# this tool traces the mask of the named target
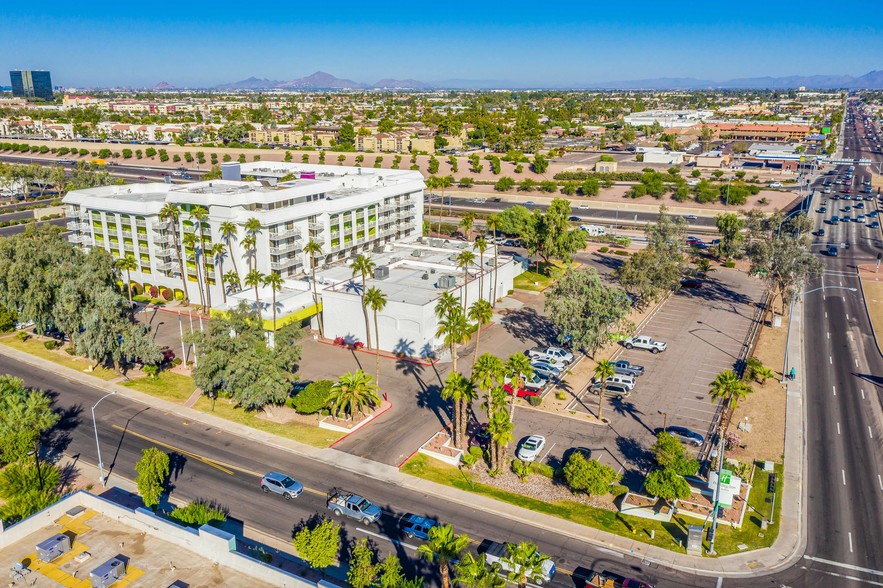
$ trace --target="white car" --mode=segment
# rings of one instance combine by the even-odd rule
[[[525,390],[539,392],[547,385],[547,380],[539,375],[537,374],[532,374],[529,378],[522,374],[520,375],[524,381],[522,388]],[[504,384],[511,384],[512,379],[509,376],[504,379]]]
[[[542,436],[536,435],[532,435],[524,440],[516,453],[516,457],[521,460],[527,462],[535,461],[539,456],[545,444],[546,439]]]
[[[773,182],[769,184],[770,189],[771,188],[783,188],[783,184],[780,182]]]
[[[572,353],[560,347],[554,347],[542,348],[538,347],[527,351],[527,355],[532,359],[551,362],[554,365],[558,366],[559,362],[565,365],[573,363],[574,357]]]
[[[666,350],[667,346],[665,342],[656,341],[648,336],[641,336],[637,337],[630,337],[624,340],[623,344],[627,349],[631,349],[635,348],[648,350],[655,354]]]

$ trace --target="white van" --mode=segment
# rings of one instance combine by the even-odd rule
[[[632,376],[621,374],[615,374],[606,379],[607,384],[620,384],[624,386],[629,390],[633,390],[636,384],[635,378]],[[600,385],[600,381],[594,378],[593,377],[592,384],[595,385]]]
[[[596,225],[580,225],[579,228],[584,231],[590,236],[602,236],[606,234],[606,228]]]

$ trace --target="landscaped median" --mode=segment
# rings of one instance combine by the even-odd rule
[[[473,483],[470,471],[442,463],[422,454],[416,454],[400,468],[404,473],[464,491],[475,493],[520,507],[564,519],[678,553],[686,554],[687,528],[692,525],[702,525],[702,522],[692,517],[675,514],[669,523],[624,515],[617,511],[569,499],[547,501],[477,481]],[[726,524],[719,524],[715,542],[715,551],[721,556],[772,546],[778,534],[779,505],[776,501],[771,523],[764,530],[762,520],[769,520],[773,506],[768,491],[768,475],[759,468],[755,468],[748,504],[748,510],[741,529],[735,529]],[[782,490],[782,465],[776,464],[776,499],[780,499]],[[559,481],[556,473],[551,480],[566,488],[563,481]]]
[[[93,362],[84,358],[70,355],[62,349],[47,349],[43,343],[53,340],[45,337],[30,336],[27,340],[21,340],[16,332],[0,337],[0,344],[79,372],[85,372],[105,382],[116,380],[115,384],[176,404],[183,405],[197,388],[193,379],[187,375],[167,370],[161,371],[154,377],[145,376],[136,371],[128,372],[131,379],[125,380],[118,372],[100,367],[92,369]],[[192,407],[196,410],[275,435],[320,448],[328,447],[342,437],[344,433],[318,428],[318,417],[298,414],[287,406],[274,407],[269,411],[245,411],[226,399],[212,400],[202,395]]]

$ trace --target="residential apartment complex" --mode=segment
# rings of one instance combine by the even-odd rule
[[[70,192],[65,197],[71,241],[84,247],[101,247],[118,257],[132,256],[138,264],[130,279],[140,288],[167,291],[180,300],[184,295],[178,260],[181,255],[187,276],[189,300],[217,305],[233,287],[222,291],[222,274],[234,270],[242,281],[252,267],[264,274],[275,272],[285,278],[297,278],[310,271],[311,259],[304,252],[305,243],[315,241],[323,247],[315,262],[320,267],[381,247],[388,242],[415,240],[422,232],[424,180],[418,171],[258,162],[248,164],[224,164],[224,179],[179,185],[159,183],[99,187]],[[177,224],[163,217],[161,212],[169,203],[181,209]],[[209,287],[206,300],[202,300],[199,285],[204,266]],[[202,220],[191,214],[197,206],[208,211]],[[260,228],[247,231],[244,226],[252,218]],[[227,235],[232,224],[236,233]]]
[[[31,99],[36,98],[49,101],[54,100],[53,90],[50,73],[49,71],[36,70],[32,71],[28,70],[12,70],[10,73],[10,80],[14,97]]]

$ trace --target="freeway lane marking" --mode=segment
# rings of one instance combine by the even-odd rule
[[[868,426],[868,430],[869,436],[872,440],[873,438],[873,436],[871,426]]]
[[[852,539],[851,532],[848,532],[848,538],[850,554],[854,552],[853,547],[853,543]]]
[[[843,483],[844,487],[846,485],[845,470],[843,469],[841,470]]]
[[[865,399],[864,391],[865,390],[861,389],[861,393],[862,399]]]
[[[838,435],[840,435],[841,434],[840,423],[838,422],[836,423]]]
[[[880,487],[881,490],[883,490],[883,476],[882,478],[880,474],[878,474],[878,483]]]
[[[372,536],[389,542],[395,545],[407,548],[416,551],[419,547],[399,540],[393,539],[381,534],[362,528],[356,528],[356,531],[364,533]]]
[[[883,577],[883,571],[853,565],[815,557],[807,555],[805,555],[804,559],[820,563],[864,573]]]
[[[837,387],[833,386],[832,385],[833,395],[836,396],[836,388]]]

